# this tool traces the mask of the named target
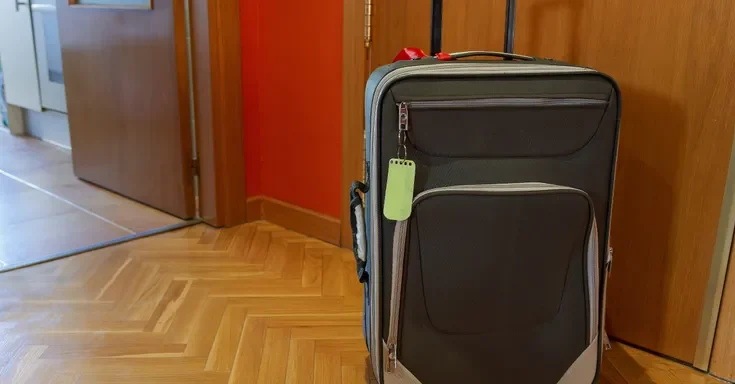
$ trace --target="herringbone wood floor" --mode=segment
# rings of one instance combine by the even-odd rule
[[[264,222],[216,230],[202,225],[0,275],[0,383],[367,383],[367,354],[361,331],[362,288],[356,281],[352,253]],[[630,348],[616,345],[603,364],[603,383],[706,382],[713,379],[687,368]]]

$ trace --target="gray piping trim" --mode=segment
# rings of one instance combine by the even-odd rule
[[[387,342],[389,351],[392,346],[394,357],[397,361],[398,353],[398,335],[400,320],[400,314],[403,295],[403,279],[405,263],[405,257],[407,246],[407,235],[409,219],[397,222],[394,230],[393,249],[393,260],[389,322],[389,330]],[[391,364],[391,356],[388,354],[387,365]],[[383,367],[387,371],[391,371],[391,366]],[[416,199],[413,200],[415,205]]]
[[[594,338],[592,342],[574,362],[568,369],[556,384],[588,384],[593,383],[596,375],[599,349],[598,346],[598,338]],[[396,363],[396,368],[390,372],[384,371],[384,384],[422,384],[399,360]],[[385,343],[382,343],[383,353],[387,355],[387,347]]]
[[[455,100],[437,100],[415,101],[407,103],[408,107],[414,109],[441,109],[464,108],[514,107],[575,107],[604,106],[608,104],[608,100],[602,100],[586,98],[557,98],[521,97],[497,97],[493,98]]]
[[[592,69],[579,67],[555,65],[533,64],[511,64],[499,63],[491,65],[485,63],[455,62],[453,63],[441,63],[425,66],[411,66],[398,68],[386,74],[375,87],[369,117],[369,125],[371,134],[368,160],[371,165],[369,180],[378,180],[377,159],[377,138],[378,112],[381,100],[390,85],[399,80],[414,75],[428,76],[455,75],[503,75],[514,74],[518,75],[529,74],[587,74],[600,73]],[[370,356],[375,374],[381,373],[381,349],[376,347],[381,345],[381,332],[378,312],[381,307],[381,300],[378,294],[380,285],[380,264],[379,249],[380,243],[378,201],[377,193],[370,193],[371,211],[371,249],[370,256],[372,274],[370,278],[371,320],[371,347]]]
[[[594,382],[597,371],[598,354],[599,352],[598,339],[596,336],[590,344],[569,368],[558,382],[557,384],[589,384]]]
[[[398,359],[396,362],[396,367],[389,372],[384,370],[383,374],[384,380],[384,384],[422,384]],[[384,343],[382,343],[383,350],[383,354],[386,355],[388,354],[387,345]]]
[[[525,192],[569,191],[579,193],[586,195],[585,191],[571,187],[557,185],[540,182],[524,182],[522,183],[508,183],[486,184],[464,185],[441,187],[433,188],[419,193],[414,199],[413,203],[414,205],[422,199],[433,194],[451,192],[494,192],[498,193]]]
[[[590,332],[590,342],[598,337],[599,310],[600,284],[599,248],[598,231],[595,213],[592,211],[592,224],[588,235],[587,256],[587,273],[590,308],[589,306]],[[594,210],[591,204],[589,209]]]
[[[414,199],[412,205],[414,206],[427,197],[439,194],[468,193],[478,193],[494,195],[507,195],[522,192],[544,193],[553,192],[567,192],[581,195],[586,199],[590,212],[590,216],[586,236],[587,241],[586,256],[586,267],[589,307],[589,343],[598,338],[598,318],[600,285],[599,274],[598,236],[596,218],[592,201],[587,193],[577,188],[539,182],[526,182],[524,183],[511,183],[464,185],[433,188],[419,193]],[[398,331],[400,327],[400,309],[402,300],[403,280],[407,242],[408,223],[409,219],[396,222],[393,241],[393,262],[391,290],[389,324],[388,345],[396,349],[395,353],[397,358]]]

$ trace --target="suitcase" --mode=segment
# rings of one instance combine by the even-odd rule
[[[612,78],[592,69],[512,53],[515,1],[507,1],[506,52],[470,52],[401,61],[377,69],[368,80],[366,92],[366,181],[352,183],[350,208],[357,272],[365,293],[364,329],[372,367],[379,383],[590,383],[598,381],[604,334],[604,290],[612,256],[609,238],[620,112],[620,91]],[[439,52],[441,29],[437,27],[441,12],[440,5],[435,11],[431,53]],[[497,56],[506,60],[464,61],[458,59],[471,56]]]

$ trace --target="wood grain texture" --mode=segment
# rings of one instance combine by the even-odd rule
[[[367,355],[361,329],[361,290],[341,288],[338,296],[331,282],[360,286],[356,280],[343,278],[354,274],[351,253],[336,247],[265,222],[259,222],[238,227],[218,230],[202,225],[6,274],[0,281],[0,361],[0,382],[52,382],[53,375],[82,382],[241,382],[245,383],[302,382],[306,378],[314,378],[309,382],[321,382],[319,372],[342,372],[341,353]],[[302,279],[302,274],[315,275],[316,279]],[[305,258],[316,260],[316,264],[302,262]],[[314,274],[311,266],[319,267],[320,273]]]
[[[200,225],[1,275],[0,286],[0,383],[283,383],[373,383],[362,331],[362,288],[354,276],[354,260],[350,252],[266,222],[256,222],[233,228],[217,229]],[[613,349],[607,352],[602,366],[601,384],[656,383],[718,383],[715,379],[681,365],[614,342]]]
[[[197,148],[200,167],[199,184],[200,217],[208,223],[217,226],[233,226],[247,221],[245,183],[243,112],[243,94],[241,66],[240,19],[240,1],[191,1],[192,39],[192,50]]]
[[[57,0],[57,6],[71,137],[75,174],[81,178],[183,218],[194,217],[193,179],[190,165],[191,143],[188,108],[182,110],[189,95],[179,83],[187,64],[181,51],[183,35],[177,25],[184,25],[182,1],[157,0],[154,10],[142,12],[71,7],[66,0]]]
[[[543,57],[550,57],[602,70],[617,80],[621,88],[623,107],[612,229],[612,244],[615,249],[615,263],[608,293],[608,329],[616,337],[687,362],[693,362],[730,155],[735,115],[735,41],[731,37],[735,31],[735,4],[726,0],[680,1],[674,6],[665,0],[639,1],[549,0],[551,1],[518,1],[516,52]],[[480,2],[465,1],[445,2],[444,50],[502,49],[504,1]]]
[[[343,55],[342,88],[342,180],[341,184],[342,198],[340,245],[345,248],[352,249],[352,233],[350,225],[349,198],[348,192],[352,182],[356,180],[365,181],[364,172],[364,95],[368,72],[367,53],[364,40],[364,31],[358,27],[364,25],[364,2],[359,0],[343,0]]]
[[[284,202],[265,196],[256,196],[248,199],[247,202],[249,212],[248,217],[250,221],[261,220],[265,220],[284,227],[330,243],[336,245],[340,245],[340,220]]]
[[[729,381],[735,382],[735,248],[731,248],[729,265],[725,284],[721,303],[710,364],[710,372],[714,375]]]
[[[257,220],[262,220],[262,210],[263,196],[255,196],[247,199],[247,216],[248,222],[259,221]]]
[[[718,379],[690,367],[614,341],[612,350],[604,351],[600,381],[601,384],[648,383],[679,383],[722,384]]]
[[[371,72],[376,68],[391,63],[401,49],[407,47],[415,47],[423,49],[428,55],[430,51],[431,0],[373,0],[373,40],[369,55],[370,62],[369,67]],[[359,27],[362,31],[363,22],[359,22]]]
[[[475,50],[489,50],[502,51],[503,47],[506,0],[490,0],[478,2],[462,0],[458,1],[446,1],[443,6],[442,52],[453,52]],[[524,27],[519,20],[518,29]]]

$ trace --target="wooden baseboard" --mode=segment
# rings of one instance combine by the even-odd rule
[[[248,221],[264,220],[283,227],[324,241],[339,246],[340,242],[340,227],[341,223],[339,219],[328,216],[278,200],[264,196],[255,196],[247,200],[247,217]]]
[[[251,222],[261,220],[263,215],[262,214],[262,203],[265,197],[261,196],[256,196],[247,199],[246,205],[246,209],[247,217],[246,215],[247,222]]]

